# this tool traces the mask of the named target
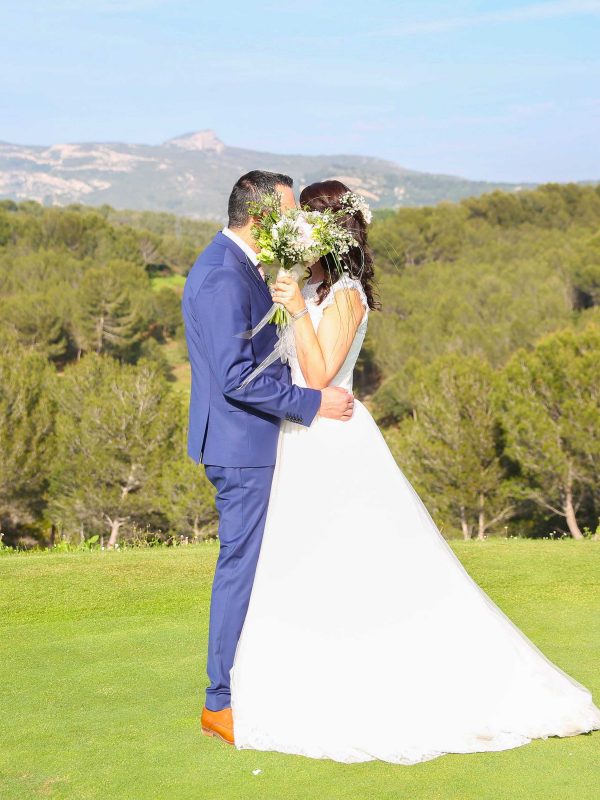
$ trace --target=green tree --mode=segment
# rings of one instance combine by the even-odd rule
[[[63,298],[56,287],[49,287],[45,292],[39,291],[29,294],[23,293],[12,296],[5,309],[4,314],[3,325],[16,334],[19,342],[25,346],[34,348],[48,358],[58,360],[65,356],[68,344],[68,339],[63,311]]]
[[[83,213],[80,209],[69,208],[63,209],[52,208],[44,211],[43,221],[46,245],[63,248],[69,252],[78,256],[93,255],[99,238],[98,233],[106,230],[106,224],[99,214],[92,212]]]
[[[573,260],[574,262],[571,268],[575,303],[576,307],[583,308],[593,306],[600,306],[600,233],[597,233],[586,242]]]
[[[161,476],[161,503],[168,520],[170,529],[182,535],[192,534],[195,540],[203,537],[203,530],[218,518],[214,502],[214,488],[205,476],[203,467],[198,465],[186,456],[166,464]]]
[[[76,331],[75,338],[81,350],[85,352],[107,353],[127,359],[133,357],[136,345],[140,342],[147,329],[152,300],[148,279],[143,270],[127,262],[114,261],[105,266],[89,268],[84,274],[79,287],[78,297],[79,317],[75,323]]]
[[[124,526],[145,525],[165,517],[160,501],[160,485],[162,472],[170,461],[180,456],[181,404],[171,392],[165,378],[146,365],[138,366],[124,364],[91,353],[78,364],[65,369],[58,397],[57,432],[57,456],[51,480],[51,512],[54,520],[66,530],[87,529],[93,533],[108,532],[108,547],[115,545]]]
[[[512,358],[503,372],[502,402],[508,454],[520,464],[525,484],[525,493],[540,506],[565,519],[570,534],[577,539],[584,538],[577,517],[580,506],[589,496],[597,501],[600,481],[600,327],[591,325],[578,332],[566,331],[544,337],[531,353],[520,349]]]
[[[9,348],[7,339],[0,347],[0,453],[0,526],[15,533],[20,527],[39,522],[45,506],[48,481],[54,453],[54,397],[55,373],[43,356],[15,345]]]
[[[166,287],[162,287],[153,293],[153,319],[156,320],[154,328],[160,339],[164,340],[175,337],[181,332],[183,325],[181,306],[181,297],[172,288]]]
[[[415,369],[409,394],[413,411],[412,416],[406,418],[390,438],[399,461],[434,514],[462,531],[463,538],[468,539],[475,535],[482,540],[490,530],[513,515],[515,507],[506,470],[501,458],[502,450],[495,393],[496,383],[494,372],[486,362],[478,358],[450,355],[439,359],[429,366]]]

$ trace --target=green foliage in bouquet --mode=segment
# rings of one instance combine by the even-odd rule
[[[249,214],[257,220],[252,228],[252,233],[260,249],[258,256],[260,262],[269,265],[279,264],[280,270],[294,273],[296,279],[305,267],[316,262],[325,255],[331,254],[337,270],[341,274],[343,270],[341,259],[356,243],[351,233],[339,222],[346,212],[335,212],[327,208],[323,212],[302,208],[292,208],[281,211],[281,195],[276,192],[263,194],[260,199],[248,204]],[[289,322],[289,316],[282,306],[275,304],[273,314],[269,321],[284,328]]]

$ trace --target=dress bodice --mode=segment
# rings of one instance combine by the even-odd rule
[[[348,302],[341,290],[348,289],[356,289],[359,293],[364,310],[364,315],[359,325],[347,356],[336,376],[331,380],[330,385],[339,386],[351,391],[353,382],[353,372],[367,331],[369,306],[366,295],[359,280],[344,276],[333,284],[324,300],[319,305],[317,292],[320,282],[307,282],[302,290],[313,326],[317,330],[325,310],[336,302]],[[307,386],[297,359],[294,346],[289,356],[289,360],[292,376],[292,382],[299,386]]]

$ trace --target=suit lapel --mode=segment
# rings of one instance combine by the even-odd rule
[[[220,231],[215,235],[215,241],[229,249],[236,257],[240,263],[245,269],[252,279],[258,286],[263,295],[272,303],[272,299],[271,294],[266,283],[261,276],[256,266],[250,260],[244,251],[231,239]]]
[[[257,267],[253,264],[248,257],[244,254],[245,261],[244,266],[246,270],[254,281],[258,283],[260,289],[270,302],[272,302],[271,294],[267,285],[258,271]]]

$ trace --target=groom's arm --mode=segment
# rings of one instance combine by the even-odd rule
[[[320,409],[321,391],[286,384],[271,377],[264,372],[255,377],[244,389],[237,389],[257,365],[250,340],[239,337],[240,333],[252,327],[249,289],[237,272],[223,265],[211,271],[196,294],[191,299],[192,309],[205,344],[213,374],[225,396],[243,405],[277,417],[290,419],[308,427]]]

